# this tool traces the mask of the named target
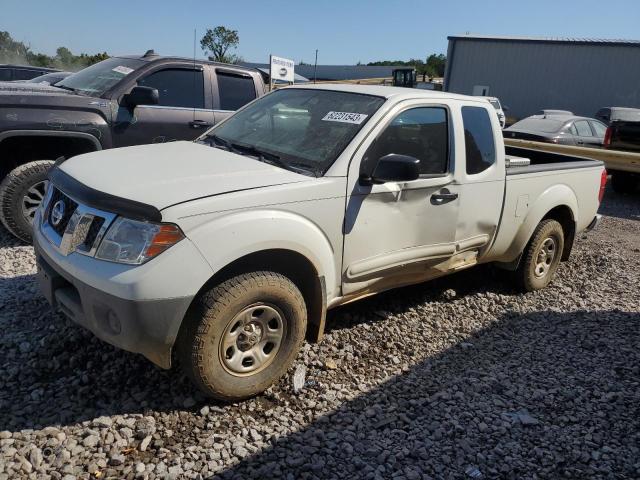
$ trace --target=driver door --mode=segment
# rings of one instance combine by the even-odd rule
[[[147,74],[137,81],[137,85],[155,88],[159,93],[159,103],[155,105],[139,105],[132,109],[123,105],[119,106],[113,128],[114,146],[118,147],[154,143],[161,143],[180,140],[193,140],[214,124],[214,113],[211,107],[211,95],[204,85],[210,85],[209,73],[200,66],[172,66],[158,69]]]
[[[349,193],[345,215],[343,270],[343,295],[372,292],[421,281],[438,275],[442,266],[455,252],[455,239],[459,205],[458,196],[459,187],[454,181],[454,162],[451,112],[445,105],[427,104],[422,101],[410,101],[395,107],[395,112],[388,123],[376,126],[369,140],[356,154],[351,163],[349,174]],[[372,174],[379,159],[390,152],[419,158],[421,175],[418,179],[404,183],[390,182],[379,185],[365,185],[358,178]]]

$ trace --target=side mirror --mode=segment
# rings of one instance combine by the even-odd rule
[[[414,157],[398,154],[391,153],[380,158],[370,178],[362,178],[366,183],[375,184],[382,184],[388,182],[402,182],[411,181],[419,178],[419,170],[420,160]]]
[[[127,94],[122,98],[122,103],[127,106],[133,108],[139,105],[157,105],[159,102],[159,93],[157,89],[145,86],[136,86]]]

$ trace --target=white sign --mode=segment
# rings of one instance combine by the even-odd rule
[[[270,56],[270,76],[272,81],[280,80],[294,83],[294,66],[295,64],[293,60],[288,59],[271,55]]]
[[[128,67],[124,66],[118,66],[112,69],[112,70],[118,73],[120,73],[124,75],[127,75],[134,71],[134,70]]]
[[[364,114],[348,112],[342,112],[330,111],[321,119],[324,121],[331,121],[336,122],[356,124],[360,124],[366,119],[368,115]]]

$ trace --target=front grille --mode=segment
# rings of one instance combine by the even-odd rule
[[[116,216],[112,213],[96,209],[75,200],[63,192],[51,183],[47,196],[47,202],[40,226],[41,231],[51,244],[55,246],[60,253],[66,256],[74,252],[84,255],[93,256],[105,232]]]
[[[48,222],[56,233],[62,237],[69,222],[78,205],[76,202],[54,187],[47,211],[48,218]],[[52,217],[52,213],[55,205],[61,201],[64,206],[64,213],[59,222],[55,224]]]
[[[91,250],[94,245],[102,227],[104,223],[104,218],[98,217],[94,217],[88,231],[82,246],[85,251]]]

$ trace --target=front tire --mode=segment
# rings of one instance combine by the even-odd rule
[[[19,166],[7,174],[0,184],[0,220],[8,231],[21,240],[27,243],[32,243],[33,220],[36,210],[44,198],[45,193],[48,182],[48,172],[55,162],[48,160],[39,160],[30,162]]]
[[[190,309],[177,342],[177,355],[184,371],[206,395],[225,401],[234,401],[244,399],[262,392],[283,375],[294,360],[305,337],[307,317],[305,301],[299,290],[289,278],[275,272],[261,271],[239,275],[223,282],[200,295]]]
[[[517,279],[522,289],[529,292],[545,288],[552,280],[560,263],[564,246],[564,230],[558,221],[549,219],[541,221],[524,251],[522,259],[516,273]]]

